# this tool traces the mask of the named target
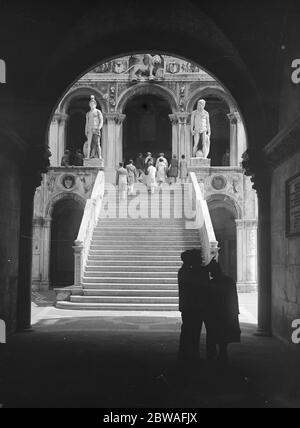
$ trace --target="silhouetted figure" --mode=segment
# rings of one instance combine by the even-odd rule
[[[77,149],[79,150],[76,150],[76,152],[74,156],[74,165],[77,166],[83,166],[84,164],[84,156],[81,151],[81,150]]]
[[[61,160],[61,166],[69,167],[71,164],[71,154],[70,150],[66,149],[63,156]]]
[[[241,332],[239,322],[239,306],[236,282],[230,277],[224,274],[219,264],[214,259],[208,267],[210,271],[212,278],[210,291],[209,306],[208,310],[209,314],[208,322],[209,328],[209,339],[213,346],[210,357],[212,359],[216,358],[217,354],[217,344],[219,348],[218,360],[223,364],[228,363],[228,353],[227,351],[229,343],[240,342]]]
[[[197,361],[200,356],[199,352],[200,338],[203,323],[206,318],[206,313],[208,289],[210,285],[209,272],[205,266],[202,266],[202,252],[199,250],[188,250],[181,254],[183,265],[178,273],[179,297],[179,310],[182,316],[182,323],[178,356],[180,360]]]

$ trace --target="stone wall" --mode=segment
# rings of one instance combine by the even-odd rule
[[[272,306],[273,328],[274,334],[282,338],[290,341],[292,320],[300,318],[300,236],[296,237],[286,237],[286,180],[300,172],[300,151],[274,170],[272,180],[271,211],[271,227],[272,239],[271,246],[272,268]]]
[[[0,234],[1,238],[0,243],[0,319],[4,320],[6,324],[8,332],[15,330],[17,314],[16,312],[17,302],[18,276],[19,235],[20,215],[20,179],[17,167],[10,161],[5,158],[0,154],[0,198],[1,202],[0,217]]]

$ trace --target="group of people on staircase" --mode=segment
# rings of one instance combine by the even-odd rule
[[[171,185],[179,180],[182,183],[186,182],[188,175],[188,165],[184,154],[179,162],[176,155],[173,155],[170,164],[163,153],[160,153],[156,160],[152,155],[151,152],[147,152],[145,158],[141,152],[136,159],[135,162],[131,159],[125,167],[123,162],[120,162],[117,171],[116,183],[119,188],[120,195],[124,198],[126,197],[126,193],[128,190],[128,195],[134,195],[134,185],[137,181],[143,183],[147,186],[150,193],[153,194],[157,186],[161,187],[163,184],[168,183]]]
[[[197,249],[184,251],[181,255],[183,264],[178,273],[179,297],[179,307],[182,317],[182,323],[179,348],[179,360],[190,363],[197,363],[200,357],[199,350],[201,331],[204,323],[206,330],[206,357],[209,362],[213,362],[216,360],[223,366],[227,364],[228,360],[228,355],[227,351],[229,343],[240,342],[241,331],[239,324],[239,306],[236,282],[231,278],[223,273],[219,264],[214,258],[206,267],[203,263],[203,258],[202,251]]]

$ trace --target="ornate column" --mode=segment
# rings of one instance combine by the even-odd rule
[[[119,162],[123,161],[123,123],[126,117],[126,115],[119,113],[115,115],[116,131],[116,138],[115,136],[116,142],[116,151],[115,155],[116,155],[115,159],[115,163],[117,166]]]
[[[49,276],[50,272],[50,262],[51,240],[51,229],[52,217],[45,217],[42,232],[42,239],[41,256],[42,254],[41,260],[42,264],[41,265],[41,277],[40,290],[49,290],[50,280]]]
[[[50,162],[51,166],[60,166],[60,161],[58,153],[59,132],[59,126],[60,114],[56,113],[55,114],[54,116],[53,116],[49,131],[49,147],[52,155],[50,159]]]
[[[170,114],[169,117],[172,127],[172,155],[179,155],[179,146],[178,121],[176,114]]]
[[[178,121],[178,157],[181,158],[182,154],[185,154],[187,159],[189,159],[191,155],[190,150],[190,138],[189,133],[190,135],[188,124],[189,117],[189,113],[179,112],[180,113],[176,113],[176,114]]]
[[[236,220],[237,234],[237,284],[239,292],[250,292],[256,290],[257,284],[257,220]]]
[[[122,125],[124,120],[126,116],[122,114],[118,113],[106,113],[107,129],[107,136],[105,153],[107,158],[104,158],[105,166],[106,177],[106,181],[115,183],[115,171],[118,164],[122,159]]]
[[[58,165],[60,165],[61,159],[64,153],[66,146],[66,132],[67,122],[69,118],[70,117],[66,114],[60,114],[58,119],[59,121],[58,133],[57,148],[57,153]]]
[[[238,166],[238,123],[241,119],[239,113],[236,111],[229,113],[227,116],[230,122],[230,166]]]
[[[254,183],[254,188],[257,192],[258,200],[258,233],[257,235],[258,261],[257,265],[258,269],[257,275],[258,283],[258,328],[257,335],[264,336],[270,336],[272,333],[272,316],[271,305],[272,297],[271,274],[271,176],[268,163],[266,161],[263,154],[248,150],[243,157],[243,166],[246,171],[246,175],[252,175],[252,180]]]

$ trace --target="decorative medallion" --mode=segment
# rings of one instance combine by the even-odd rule
[[[65,175],[62,179],[62,185],[66,188],[64,189],[71,190],[75,185],[75,177],[71,175]]]
[[[211,183],[213,188],[216,190],[222,190],[226,187],[227,183],[227,181],[225,177],[220,175],[216,176],[214,176]]]

